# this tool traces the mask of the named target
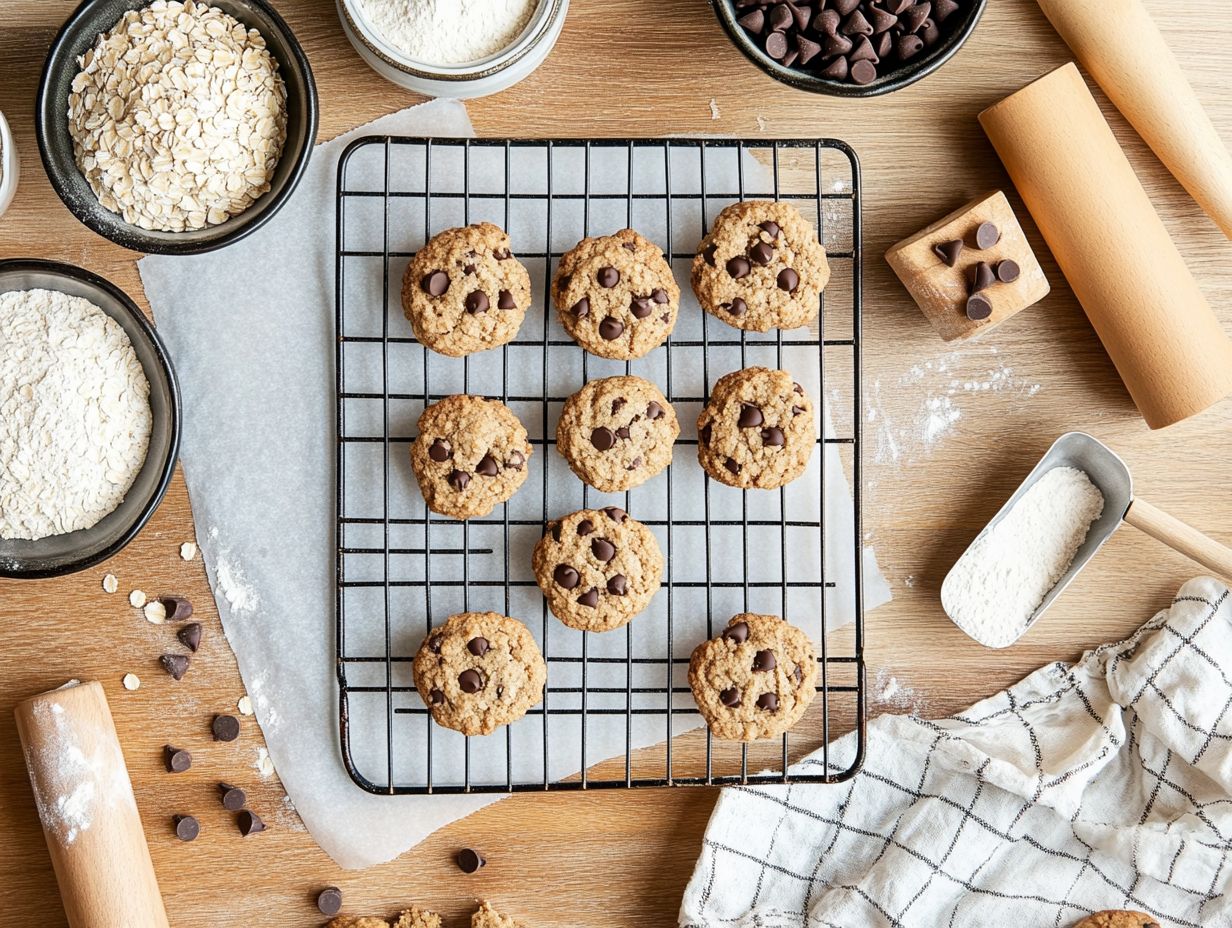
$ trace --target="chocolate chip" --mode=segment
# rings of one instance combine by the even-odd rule
[[[634,471],[641,467],[643,463],[643,460],[640,456],[635,458],[630,464],[625,467],[626,471]]]
[[[504,261],[510,259],[512,255],[511,251],[507,248],[501,248],[493,251],[493,256],[499,261]]]
[[[233,742],[240,736],[240,722],[234,716],[226,715],[215,715],[212,724],[212,733],[214,741],[225,742]]]
[[[808,6],[801,2],[797,3],[788,3],[794,15],[794,23],[797,30],[803,30],[807,29],[812,13]]]
[[[773,670],[778,665],[772,650],[759,650],[754,657],[752,667],[754,671],[761,672],[767,672]]]
[[[824,37],[825,36],[833,35],[837,30],[841,22],[841,15],[834,9],[823,9],[815,18],[812,24],[813,29]]]
[[[651,298],[655,303],[662,305],[669,303],[670,299],[668,294],[663,288],[656,288],[652,291]]]
[[[782,447],[785,443],[785,435],[781,428],[775,427],[770,427],[762,430],[761,436],[765,445],[773,447]]]
[[[621,427],[616,430],[616,436],[620,439],[627,440],[631,438],[630,428],[626,426],[627,427]]]
[[[600,510],[609,518],[619,524],[624,522],[628,517],[628,513],[618,507],[611,506]]]
[[[778,273],[776,281],[779,288],[790,293],[795,291],[799,284],[800,279],[798,274],[793,268],[785,268]]]
[[[727,627],[722,633],[721,638],[737,644],[745,642],[749,636],[750,630],[747,622],[738,622]]]
[[[771,9],[768,19],[769,25],[772,30],[779,31],[784,31],[793,26],[795,21],[794,15],[792,11],[786,3],[779,3]]]
[[[937,23],[942,23],[952,14],[960,9],[960,4],[954,0],[933,0],[932,11],[931,16]]]
[[[561,526],[559,522],[554,522],[549,524],[548,531],[556,542],[561,542]]]
[[[749,264],[749,259],[736,254],[736,257],[728,259],[727,266],[727,273],[731,275],[736,281],[743,277],[748,277],[750,272],[753,270],[753,265]]]
[[[876,7],[869,7],[869,20],[873,28],[874,34],[881,34],[886,32],[897,24],[898,20],[897,16]]]
[[[613,431],[603,426],[593,429],[590,437],[590,441],[595,449],[601,451],[606,451],[611,449],[615,445],[616,437]]]
[[[896,16],[900,15],[914,3],[914,0],[884,0],[884,5],[887,11]]]
[[[930,18],[925,22],[923,27],[918,34],[922,40],[925,48],[931,47],[939,41],[940,37],[940,30],[937,24]]]
[[[190,752],[168,745],[164,745],[164,763],[168,773],[181,773],[187,771],[192,766],[192,758]]]
[[[699,438],[702,444],[708,446],[710,442],[712,428],[711,424],[708,424],[699,430]]]
[[[850,13],[843,22],[840,28],[841,32],[849,36],[859,35],[864,36],[871,36],[874,32],[874,28],[863,14],[861,10],[857,9]]]
[[[765,13],[760,9],[755,9],[740,17],[737,21],[742,27],[754,35],[758,35],[763,31],[765,24]]]
[[[989,300],[985,297],[979,294],[973,294],[967,299],[966,306],[967,317],[974,321],[981,321],[989,318],[992,313],[992,306]]]
[[[654,421],[664,416],[665,414],[663,407],[655,401],[649,401],[646,411],[646,418],[652,421]]]
[[[747,304],[745,300],[739,297],[734,297],[730,303],[721,304],[721,306],[734,316],[742,316],[747,310]]]
[[[596,275],[596,281],[602,288],[609,289],[615,287],[619,282],[621,278],[619,271],[613,267],[606,266],[599,269]]]
[[[940,243],[933,247],[934,253],[948,266],[952,268],[956,266],[963,249],[963,242],[958,239]]]
[[[770,263],[774,255],[774,248],[770,245],[761,241],[757,241],[749,250],[749,256],[759,265],[764,266]]]
[[[429,691],[429,700],[432,705],[442,705],[445,699],[444,693],[440,689],[434,688]]]
[[[165,672],[171,676],[176,681],[182,680],[189,667],[190,660],[187,656],[179,654],[165,654],[160,657],[160,662]]]
[[[483,679],[479,672],[473,669],[468,668],[458,675],[458,684],[463,693],[472,694],[479,692],[483,687]]]
[[[828,56],[841,56],[850,52],[853,46],[852,40],[841,34],[835,33],[827,36],[824,45],[825,54]],[[842,63],[846,66],[846,60]]]
[[[610,341],[618,338],[623,334],[625,327],[623,323],[613,317],[609,316],[604,318],[600,324],[599,329],[599,333],[603,339]]]
[[[202,626],[198,623],[194,622],[184,626],[177,633],[177,637],[180,641],[183,644],[193,652],[196,653],[200,645],[202,634]]]
[[[470,482],[470,475],[462,471],[456,469],[451,471],[448,480],[449,484],[458,492],[464,491]]]
[[[806,411],[805,408],[798,406],[793,406],[792,409],[793,416],[797,416],[804,413]]]
[[[769,235],[773,239],[777,239],[781,231],[780,227],[774,220],[767,220],[760,223],[758,227]]]
[[[448,275],[444,271],[436,270],[426,275],[421,281],[421,288],[427,293],[432,296],[442,296],[449,288],[450,283]]]
[[[840,16],[847,16],[859,6],[861,0],[832,0],[830,5],[835,9]]]
[[[627,589],[627,580],[625,576],[620,574],[616,574],[607,581],[607,590],[610,594],[620,596],[626,595]]]
[[[507,464],[510,468],[521,471],[525,463],[525,456],[520,452],[515,450],[510,453]]]
[[[429,458],[433,461],[438,462],[443,462],[452,457],[452,449],[450,443],[443,439],[437,438],[432,443],[428,451]]]
[[[803,680],[803,666],[797,663],[793,671],[793,676],[798,686]]]
[[[931,3],[924,2],[914,4],[906,9],[900,16],[898,25],[902,27],[905,34],[916,33],[924,24],[931,12]]]
[[[797,382],[793,382],[793,392],[797,394],[804,395],[804,389],[801,384]]]
[[[494,458],[490,454],[486,454],[481,460],[476,468],[476,474],[488,477],[496,477],[499,473],[499,466]]]
[[[923,39],[916,35],[907,34],[900,37],[895,44],[895,53],[901,61],[907,61],[916,56],[924,48],[924,43]]]
[[[559,277],[558,288],[562,293],[569,288],[572,281],[573,274],[565,274]]]
[[[651,301],[645,298],[636,298],[632,300],[630,308],[632,313],[635,318],[642,319],[648,317],[653,311],[653,307]]]
[[[587,606],[592,609],[599,605],[599,591],[593,588],[588,590],[578,597],[578,606]]]
[[[764,693],[758,697],[756,704],[758,708],[768,711],[774,711],[778,709],[779,701],[777,695],[773,693]]]
[[[616,415],[618,412],[627,402],[626,398],[622,397],[618,397],[612,401],[611,410],[612,415]]]
[[[343,899],[341,891],[336,887],[328,887],[320,891],[317,897],[317,906],[320,912],[327,917],[332,917],[338,915],[342,907]]]
[[[715,257],[717,250],[717,246],[713,244],[708,244],[703,250],[702,255],[705,262],[714,268],[715,265]]]
[[[998,262],[995,267],[995,274],[998,280],[1004,283],[1011,283],[1015,281],[1019,278],[1021,271],[1018,263],[1010,259],[1005,259]]]
[[[467,264],[464,268],[464,274],[469,275],[474,275],[476,272],[476,266],[473,264]]]
[[[240,812],[237,816],[236,821],[241,834],[245,837],[262,832],[266,830],[266,826],[262,820],[254,813],[246,809]]]
[[[623,242],[622,247],[626,250],[632,252],[636,251],[636,245],[632,242]]]
[[[589,298],[583,297],[576,302],[571,308],[571,313],[578,319],[588,317],[590,310]]]
[[[200,832],[200,827],[198,822],[192,815],[180,815],[176,814],[173,818],[175,833],[178,839],[184,842],[188,842],[192,841],[198,837]]]
[[[490,307],[489,299],[486,294],[481,291],[472,291],[465,299],[464,304],[467,312],[473,314],[481,314],[487,311]]]
[[[486,865],[486,859],[478,852],[469,848],[464,848],[455,854],[455,862],[458,868],[463,872],[468,874],[472,874],[476,872]]]
[[[469,640],[467,644],[467,649],[469,653],[477,657],[481,657],[490,650],[490,644],[488,640],[482,636],[478,636]]]
[[[841,56],[835,58],[820,72],[821,76],[838,81],[846,80],[849,73],[849,66],[847,60]]]
[[[876,66],[870,61],[865,60],[853,63],[850,67],[850,76],[853,82],[860,85],[865,85],[873,82],[878,77]]]
[[[578,571],[569,565],[561,564],[554,569],[553,578],[556,584],[567,590],[571,590],[577,587],[580,582],[580,575]]]
[[[983,222],[977,228],[975,234],[975,240],[977,248],[981,250],[985,250],[994,246],[1000,241],[1000,232],[996,225],[991,222]]]
[[[970,268],[969,275],[970,293],[976,293],[993,285],[996,279],[992,268],[985,262],[979,262]]]
[[[434,636],[428,640],[428,646],[430,651],[435,654],[440,654],[442,650],[443,639],[439,636]]]
[[[742,469],[740,464],[732,458],[727,458],[724,465],[727,470],[734,475],[738,475]]]
[[[234,812],[238,811],[246,805],[246,794],[242,789],[226,783],[220,783],[219,787],[221,803],[226,810]]]
[[[740,706],[742,702],[740,691],[735,687],[731,687],[721,691],[719,695],[720,700],[723,705],[729,708],[736,708]]]
[[[875,37],[875,41],[874,48],[879,59],[888,57],[891,53],[893,48],[896,30],[882,33]]]
[[[602,538],[592,540],[591,547],[592,554],[600,561],[606,563],[610,562],[616,556],[616,547],[609,541]]]
[[[766,421],[766,417],[762,415],[761,409],[751,403],[740,403],[740,418],[737,424],[743,429],[750,429],[755,428]]]
[[[166,620],[173,622],[185,621],[193,615],[193,607],[190,601],[184,597],[176,595],[167,595],[159,597],[159,601],[163,606],[166,613]]]
[[[512,294],[509,290],[500,290],[498,297],[498,308],[502,310],[512,310],[517,308],[516,302]]]
[[[876,64],[880,60],[869,38],[861,36],[855,41],[852,52],[848,56],[849,62],[854,64],[859,61],[870,61]]]

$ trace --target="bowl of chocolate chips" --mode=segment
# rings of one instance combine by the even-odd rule
[[[872,97],[901,89],[934,72],[957,52],[978,24],[988,0],[710,0],[718,18],[737,47],[771,77],[806,91],[846,97]]]

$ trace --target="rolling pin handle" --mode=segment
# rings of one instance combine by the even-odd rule
[[[1140,498],[1135,498],[1125,515],[1126,522],[1188,557],[1214,573],[1225,581],[1232,582],[1232,549],[1218,542]]]

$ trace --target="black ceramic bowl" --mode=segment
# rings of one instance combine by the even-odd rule
[[[146,460],[120,506],[91,528],[33,541],[0,538],[0,577],[12,579],[34,579],[63,576],[95,565],[122,550],[146,524],[161,502],[174,471],[181,432],[181,408],[178,384],[166,348],[134,302],[124,292],[106,280],[80,268],[51,261],[19,259],[0,261],[0,293],[38,288],[60,291],[88,299],[114,319],[126,332],[150,385],[151,433]]]
[[[127,11],[146,7],[151,0],[85,0],[66,22],[54,40],[43,69],[36,108],[36,132],[43,163],[54,188],[69,210],[90,229],[126,248],[149,253],[188,254],[211,251],[240,240],[265,224],[293,192],[309,161],[317,130],[319,101],[307,57],[284,21],[265,0],[213,0],[209,2],[262,34],[285,82],[287,99],[287,138],[269,190],[244,212],[220,224],[195,231],[178,233],[150,231],[125,222],[120,216],[102,207],[75,163],[66,114],[71,84],[79,69],[77,58],[93,45],[98,35],[111,29]]]
[[[989,0],[972,0],[964,10],[955,13],[945,24],[945,33],[934,47],[903,66],[890,71],[868,84],[862,85],[825,78],[804,70],[786,67],[768,55],[760,45],[736,22],[739,15],[732,0],[710,0],[717,17],[738,49],[768,75],[795,88],[811,92],[849,98],[874,97],[902,89],[931,74],[951,58],[966,41],[980,20]]]

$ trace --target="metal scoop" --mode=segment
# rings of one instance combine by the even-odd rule
[[[1104,497],[1104,508],[1100,517],[1091,525],[1086,538],[1066,572],[1044,598],[1022,630],[1023,635],[1053,603],[1124,521],[1190,558],[1225,580],[1232,581],[1232,549],[1219,543],[1145,501],[1134,497],[1132,476],[1125,462],[1105,444],[1084,432],[1070,432],[1059,438],[978,537],[982,537],[1000,522],[1034,483],[1048,471],[1061,466],[1073,467],[1085,472]],[[942,596],[953,575],[952,570],[942,585]]]

